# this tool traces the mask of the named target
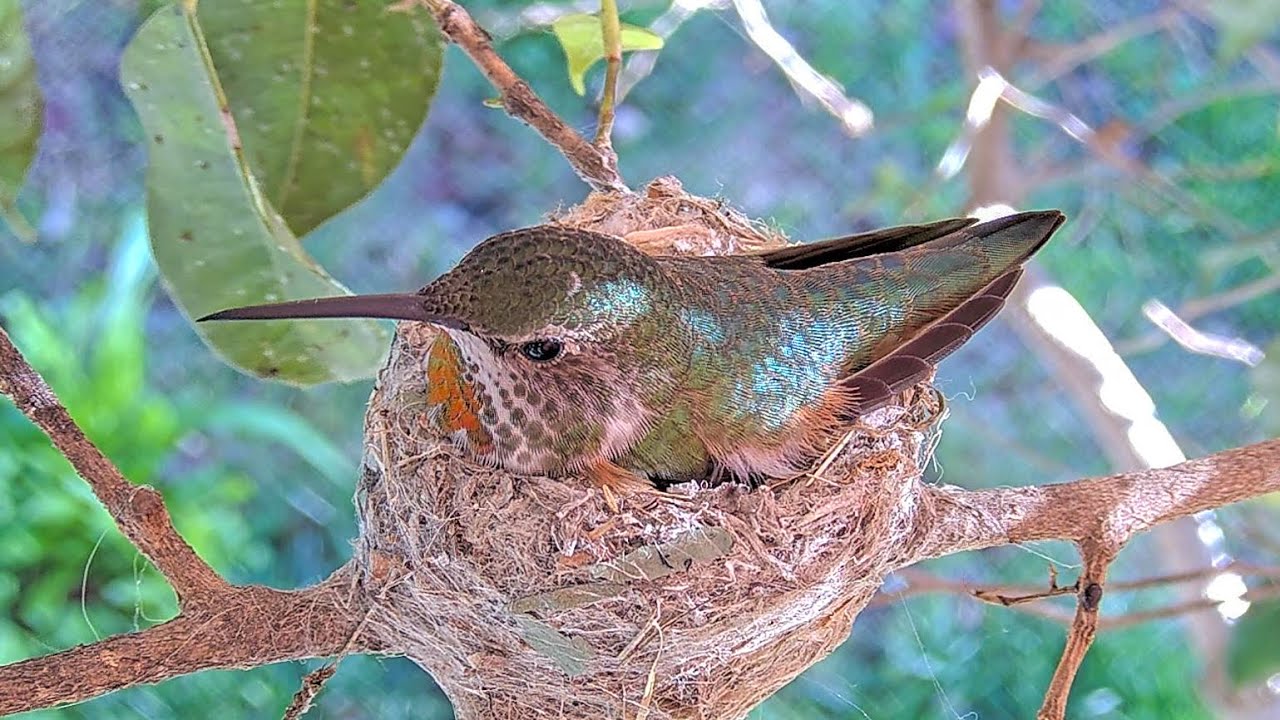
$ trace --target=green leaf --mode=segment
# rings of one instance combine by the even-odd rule
[[[1224,2],[1205,3],[1204,8],[1220,36],[1218,60],[1225,63],[1234,60],[1275,31],[1280,25],[1280,4],[1272,0],[1228,0]]]
[[[1248,611],[1238,620],[1232,629],[1228,647],[1227,673],[1238,688],[1264,680],[1280,670],[1280,644],[1275,641],[1280,635],[1280,600],[1269,600],[1252,604]]]
[[[345,289],[322,270],[307,254],[260,191],[233,140],[234,135],[221,112],[219,85],[210,68],[199,28],[175,5],[159,10],[141,27],[122,58],[122,81],[146,131],[150,156],[147,174],[149,230],[154,257],[172,296],[188,316],[199,316],[231,306],[345,293]],[[207,344],[235,366],[256,375],[299,385],[369,377],[376,369],[387,346],[387,333],[374,321],[287,321],[258,323],[210,323],[195,326]]]
[[[599,17],[587,14],[567,14],[552,22],[552,29],[565,52],[569,77],[574,90],[580,96],[585,94],[585,74],[594,63],[604,58],[603,34]],[[645,28],[627,24],[621,24],[621,46],[623,52],[642,50],[657,50],[663,48],[663,39]]]
[[[247,161],[263,192],[299,236],[368,194],[398,163],[424,119],[439,81],[444,45],[432,17],[420,6],[406,12],[388,12],[386,2],[369,0],[278,0],[274,3],[221,1],[199,3],[198,21],[240,133]]]
[[[35,75],[35,66],[28,39],[24,30],[20,0],[0,0],[0,214],[15,234],[26,240],[34,239],[34,232],[16,207],[16,196],[35,153],[41,122],[41,99]]]
[[[528,615],[518,614],[513,617],[525,641],[535,650],[550,658],[560,670],[571,677],[581,675],[586,671],[588,663],[594,658],[595,654],[589,644],[581,638],[571,638],[560,632],[550,625]]]

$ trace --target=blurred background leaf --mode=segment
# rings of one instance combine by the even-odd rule
[[[204,59],[203,38],[190,18],[176,5],[158,10],[142,27],[122,57],[121,79],[149,137],[148,217],[155,258],[174,297],[191,319],[237,305],[340,294],[346,292],[304,250],[260,191],[221,117],[218,81]],[[300,385],[368,377],[375,371],[385,351],[389,335],[376,321],[304,322],[216,323],[196,326],[206,341],[232,364],[258,376]]]
[[[1233,627],[1228,655],[1228,669],[1232,679],[1239,687],[1265,680],[1280,670],[1280,643],[1275,642],[1280,635],[1280,601],[1271,600],[1257,603]]]
[[[579,13],[570,13],[557,18],[552,24],[552,29],[565,54],[569,79],[574,91],[581,96],[585,94],[585,75],[592,65],[605,58],[601,21],[598,16]],[[620,43],[623,52],[642,50],[660,50],[663,46],[663,39],[647,29],[623,23],[620,30]]]
[[[1251,414],[1255,415],[1269,434],[1280,436],[1280,339],[1266,347],[1266,356],[1252,371],[1253,385],[1257,395],[1252,397],[1246,402],[1255,410]]]
[[[429,13],[415,4],[393,13],[385,2],[353,2],[349,0],[284,0],[272,3],[204,2],[198,6],[198,20],[243,143],[245,156],[262,192],[299,237],[365,195],[397,165],[424,119],[439,81],[443,52],[442,40]]]
[[[1225,62],[1235,60],[1244,52],[1273,34],[1280,26],[1280,5],[1270,0],[1235,0],[1231,2],[1211,2],[1203,5],[1214,21],[1221,38],[1218,50],[1218,60]]]
[[[0,0],[0,214],[14,234],[26,240],[34,240],[34,231],[17,207],[17,194],[34,156],[41,125],[41,102],[30,45],[23,23],[20,0]]]

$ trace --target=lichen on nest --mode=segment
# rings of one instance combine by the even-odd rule
[[[924,384],[904,394],[900,403],[866,415],[808,472],[751,489],[730,482],[715,487],[675,486],[666,495],[625,498],[618,513],[589,482],[576,478],[517,477],[458,458],[424,423],[424,355],[435,332],[423,325],[402,325],[370,401],[366,418],[364,472],[357,495],[361,529],[355,561],[369,572],[392,565],[396,576],[367,622],[389,652],[408,655],[430,672],[451,698],[458,717],[737,717],[831,650],[848,634],[849,625],[903,552],[916,509],[912,500],[943,409],[939,396]],[[715,201],[686,195],[675,180],[664,177],[637,195],[596,194],[551,221],[626,237],[649,252],[720,254],[778,246],[782,238]]]

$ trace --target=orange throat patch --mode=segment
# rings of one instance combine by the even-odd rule
[[[473,385],[464,374],[465,360],[457,346],[445,333],[441,332],[432,343],[428,352],[427,369],[427,403],[435,409],[436,425],[445,435],[452,435],[460,431],[464,432],[473,452],[484,455],[492,450],[492,439],[479,418],[483,408]]]

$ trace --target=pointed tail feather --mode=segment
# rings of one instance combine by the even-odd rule
[[[1002,276],[982,291],[899,348],[844,381],[851,402],[850,417],[856,417],[886,404],[899,393],[926,379],[940,360],[961,346],[1002,309],[1007,298],[1023,273],[1020,268]]]
[[[922,225],[905,225],[821,241],[795,245],[764,253],[760,256],[768,267],[785,270],[799,270],[876,254],[899,251],[933,241],[970,226],[978,221],[974,218],[955,218]]]
[[[937,241],[933,245],[919,248],[918,252],[946,252],[964,243],[977,243],[1001,261],[1008,270],[945,314],[925,326],[908,340],[849,376],[842,383],[849,400],[849,417],[856,417],[886,404],[898,393],[925,379],[937,363],[966,342],[1000,310],[1022,274],[1022,264],[1044,245],[1066,218],[1056,211],[1016,214],[978,225]]]

